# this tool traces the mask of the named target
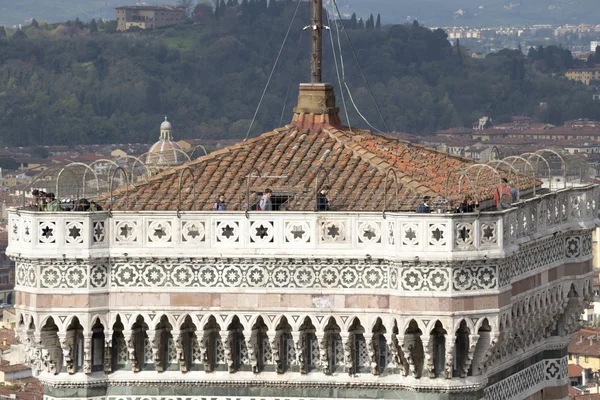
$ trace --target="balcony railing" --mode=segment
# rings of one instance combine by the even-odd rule
[[[399,260],[436,260],[452,258],[470,258],[478,255],[501,256],[512,247],[537,237],[568,229],[578,229],[594,226],[597,217],[598,186],[589,186],[562,190],[524,201],[505,211],[462,214],[445,213],[439,214],[356,212],[177,212],[164,211],[124,212],[37,212],[20,209],[9,209],[9,243],[7,254],[14,257],[20,255],[35,258],[130,257],[234,257],[238,256],[299,257],[386,257]]]

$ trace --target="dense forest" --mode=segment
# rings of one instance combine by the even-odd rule
[[[198,5],[189,24],[150,32],[115,33],[115,23],[71,21],[63,24],[47,25],[36,22],[24,29],[4,36],[0,29],[0,145],[148,142],[156,140],[160,123],[166,113],[174,126],[176,138],[244,138],[296,6],[292,0],[249,0],[221,2],[216,11],[205,5]],[[530,115],[539,121],[560,124],[567,119],[584,117],[600,119],[600,104],[593,102],[591,89],[565,79],[562,74],[575,63],[569,51],[553,46],[525,51],[505,50],[482,59],[473,59],[467,50],[449,42],[444,31],[427,29],[418,23],[382,26],[376,16],[365,21],[353,18],[345,21],[352,44],[390,130],[426,134],[448,127],[466,125],[486,114],[497,121],[509,120],[512,115]],[[308,53],[309,39],[303,28],[308,22],[309,5],[305,2],[300,8],[252,130],[253,136],[290,121],[298,92],[298,83],[309,81]],[[385,130],[341,26],[339,32],[346,81],[358,108],[375,127]],[[333,57],[332,40],[337,54],[338,31],[333,22],[328,22],[332,29],[325,33],[324,79],[336,84],[337,104],[342,105]],[[351,106],[346,94],[350,123],[367,127]]]

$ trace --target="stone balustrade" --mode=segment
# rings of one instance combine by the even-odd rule
[[[298,257],[335,258],[341,255],[348,258],[383,258],[393,261],[411,261],[418,259],[431,261],[502,257],[511,252],[511,248],[532,238],[578,227],[584,228],[592,226],[597,216],[598,187],[591,186],[561,190],[524,201],[505,211],[463,214],[443,213],[422,214],[410,213],[340,212],[156,212],[37,212],[20,209],[9,210],[9,243],[7,254],[13,257],[48,258],[62,259],[66,258],[147,256],[164,257],[231,257],[242,256],[291,258]]]

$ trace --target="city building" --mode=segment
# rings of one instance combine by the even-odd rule
[[[586,85],[590,85],[590,81],[596,81],[600,80],[600,68],[596,68],[574,69],[568,71],[564,74],[569,80],[573,80],[584,83]]]
[[[143,29],[154,29],[172,25],[182,24],[185,20],[185,11],[183,8],[174,6],[154,6],[139,5],[135,6],[122,6],[116,8],[117,31],[125,31],[133,27],[137,27]]]
[[[27,349],[27,360],[44,385],[46,399],[142,400],[359,399],[566,399],[569,386],[567,345],[592,294],[592,231],[597,220],[599,187],[592,185],[546,193],[529,199],[540,181],[522,176],[518,188],[524,200],[501,211],[490,210],[498,175],[483,173],[475,184],[461,186],[461,171],[476,166],[472,160],[370,132],[342,126],[332,85],[321,83],[322,1],[315,0],[312,4],[311,84],[302,84],[291,124],[217,151],[100,198],[110,209],[92,212],[40,212],[17,208],[9,211],[9,255],[17,263],[17,333]],[[478,195],[483,212],[458,214],[450,212],[467,195]],[[270,200],[272,210],[254,211],[260,195]],[[222,192],[227,211],[212,211],[214,203]],[[427,195],[448,203],[432,203],[433,213],[426,213]]]

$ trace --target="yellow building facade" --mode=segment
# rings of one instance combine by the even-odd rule
[[[590,85],[590,82],[594,80],[600,80],[600,68],[591,68],[587,69],[582,69],[570,70],[565,73],[565,75],[569,80],[573,80],[581,82],[586,85]]]
[[[185,11],[183,8],[174,6],[124,6],[116,8],[117,31],[125,31],[133,27],[138,27],[142,29],[154,29],[166,26],[181,24],[185,22]]]

